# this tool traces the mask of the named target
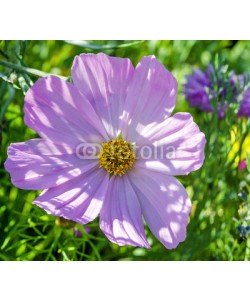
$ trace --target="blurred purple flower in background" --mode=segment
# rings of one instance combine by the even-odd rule
[[[187,100],[192,107],[196,107],[203,111],[209,112],[213,112],[213,99],[216,100],[215,104],[219,119],[223,119],[228,108],[230,103],[240,103],[240,107],[239,109],[238,116],[243,117],[250,117],[250,88],[246,91],[242,101],[239,101],[240,96],[244,87],[244,83],[245,79],[244,75],[237,75],[233,72],[228,73],[228,79],[224,74],[222,67],[215,71],[215,69],[210,63],[204,72],[199,69],[195,69],[192,74],[188,75],[186,78],[186,82],[183,86],[183,92]]]
[[[241,102],[239,111],[238,112],[238,116],[241,117],[245,117],[249,118],[250,116],[250,88],[248,88],[245,92],[243,98]]]
[[[195,69],[192,74],[191,74],[187,76],[187,81],[184,85],[183,87],[183,91],[185,95],[191,106],[200,108],[201,110],[211,112],[212,108],[209,97],[209,92],[212,88],[212,84],[210,76],[211,71],[210,70],[210,65],[205,72],[202,71],[198,69]]]

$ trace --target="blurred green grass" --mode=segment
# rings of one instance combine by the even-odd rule
[[[97,220],[90,224],[91,232],[87,234],[81,225],[75,225],[82,233],[82,237],[75,237],[71,225],[65,227],[59,226],[55,223],[56,218],[49,215],[31,203],[39,192],[19,190],[12,185],[9,176],[3,168],[8,145],[13,142],[20,142],[36,137],[35,133],[24,125],[22,112],[24,98],[23,91],[26,87],[19,83],[20,78],[12,71],[0,66],[0,73],[10,76],[15,85],[9,83],[0,78],[1,137],[0,174],[0,260],[7,260],[242,260],[250,258],[249,240],[239,243],[237,235],[236,224],[232,218],[239,218],[238,211],[240,206],[244,207],[244,201],[237,196],[242,184],[249,187],[249,178],[234,171],[218,169],[218,158],[214,157],[207,161],[201,170],[181,179],[191,196],[193,208],[187,234],[187,239],[174,250],[167,250],[146,230],[147,235],[152,245],[152,249],[148,250],[130,247],[120,247],[109,242],[103,235],[99,228]],[[98,53],[104,52],[110,55],[130,58],[135,66],[144,55],[155,55],[175,76],[179,84],[179,90],[176,111],[191,111],[202,130],[206,132],[208,128],[202,128],[204,116],[198,111],[189,107],[182,94],[182,85],[185,81],[185,76],[191,72],[194,67],[204,68],[219,54],[236,73],[250,72],[250,42],[246,41],[144,41],[137,43],[130,41],[86,41],[80,46],[64,41],[31,41],[21,42],[13,41],[9,43],[0,41],[0,60],[9,60],[15,63],[21,63],[25,66],[46,72],[64,76],[70,76],[70,70],[74,56],[84,52]],[[4,57],[3,53],[18,53],[9,55]],[[35,76],[31,76],[27,79],[36,80]],[[121,48],[122,44],[132,44]],[[215,173],[221,172],[221,176]]]

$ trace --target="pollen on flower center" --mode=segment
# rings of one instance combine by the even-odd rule
[[[116,175],[124,175],[127,171],[133,167],[135,160],[135,153],[132,144],[122,139],[122,138],[118,137],[117,139],[113,139],[107,142],[102,143],[102,148],[98,156],[100,166],[106,170],[111,176]]]

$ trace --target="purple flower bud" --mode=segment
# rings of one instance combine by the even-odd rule
[[[81,231],[75,228],[73,228],[73,233],[75,237],[81,238],[83,234],[82,233]]]
[[[90,233],[91,232],[91,228],[89,226],[85,226],[84,228],[86,233]]]
[[[79,229],[75,228],[73,228],[73,233],[75,237],[81,238],[83,235],[83,234]],[[87,226],[85,226],[84,229],[86,233],[89,233],[91,230],[91,228]]]

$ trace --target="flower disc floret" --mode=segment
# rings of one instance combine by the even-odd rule
[[[128,170],[132,168],[135,162],[135,153],[132,144],[120,138],[116,138],[118,139],[113,139],[107,142],[102,143],[102,148],[98,156],[100,166],[106,170],[111,176],[116,175],[124,175]]]

